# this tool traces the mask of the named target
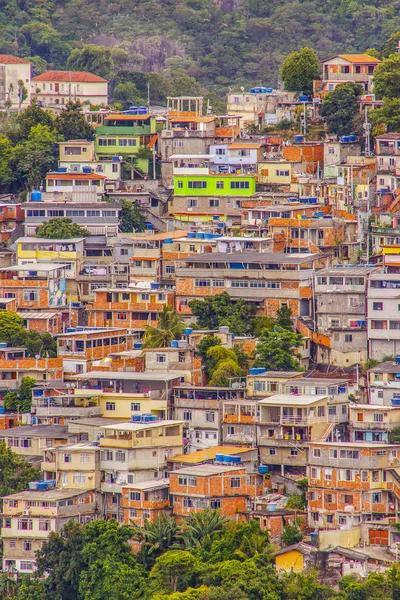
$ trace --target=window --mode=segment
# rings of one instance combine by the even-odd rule
[[[20,562],[20,570],[23,571],[33,571],[34,567],[34,563],[30,561],[26,561],[22,560]]]
[[[325,415],[325,407],[323,406],[318,406],[318,408],[317,413],[318,417],[324,417]]]
[[[383,422],[383,414],[381,413],[374,413],[373,417],[373,421],[376,422]]]
[[[173,144],[175,148],[183,148],[184,146],[184,141],[182,140],[174,140]]]
[[[192,411],[190,410],[184,410],[183,413],[183,420],[186,421],[191,421],[192,419]]]
[[[238,477],[232,477],[230,480],[230,487],[233,488],[240,488],[240,478]]]
[[[319,519],[319,513],[317,512],[312,512],[311,514],[312,518],[314,521],[318,521]]]
[[[290,451],[290,456],[298,456],[298,450],[293,448],[291,448]]]
[[[288,177],[289,175],[289,170],[276,170],[276,176],[281,177]]]
[[[216,181],[216,189],[224,189],[224,181]]]
[[[166,265],[166,273],[169,274],[175,274],[175,266],[173,265]]]
[[[316,458],[320,458],[321,456],[321,450],[319,449],[314,448],[313,451],[313,456]]]
[[[178,180],[177,183],[177,188],[179,189],[183,189],[183,182],[182,180]]]
[[[99,146],[116,146],[116,139],[106,138],[100,138],[97,140]]]
[[[73,483],[76,484],[85,484],[86,482],[86,473],[82,472],[74,472],[73,475]]]
[[[72,461],[72,455],[70,454],[64,454],[63,457],[63,462],[66,463],[71,463]]]
[[[130,494],[130,501],[140,501],[141,497],[140,492],[135,492],[131,491]]]
[[[359,451],[357,450],[340,450],[340,459],[344,459],[357,460],[359,459]]]
[[[218,199],[210,199],[209,204],[210,202],[210,208],[219,208],[220,203]]]
[[[125,462],[126,458],[126,453],[122,451],[116,451],[115,456],[115,460],[121,462]]]
[[[188,200],[188,208],[197,208],[198,204],[197,199],[193,199],[193,198]]]
[[[164,354],[156,354],[156,361],[158,364],[162,364],[166,363],[166,355]]]
[[[335,148],[333,147],[329,147],[328,150],[328,154],[332,155],[335,154]]]
[[[107,461],[112,461],[113,459],[113,452],[109,450],[105,450],[101,452],[101,459]]]
[[[215,413],[213,411],[209,411],[207,412],[206,413],[206,422],[214,422],[215,420]]]
[[[144,509],[143,514],[144,519],[149,519],[150,517],[150,511],[146,510],[145,511]]]
[[[264,392],[265,390],[265,382],[263,381],[254,381],[254,388],[253,386],[254,391]]]
[[[276,448],[271,447],[270,449],[269,447],[269,455],[271,456],[275,456],[276,454]]]
[[[130,509],[129,514],[131,518],[135,518],[137,516],[137,512],[136,509]]]
[[[376,470],[374,471],[372,471],[372,482],[377,483],[381,482],[380,481],[380,472]]]
[[[382,311],[383,309],[383,302],[373,302],[372,308],[374,309],[372,310]]]
[[[353,496],[351,495],[346,494],[342,494],[340,497],[340,502],[344,504],[353,504]]]
[[[206,189],[207,187],[207,182],[205,181],[196,180],[194,181],[188,181],[188,188],[191,189]]]
[[[91,454],[81,454],[80,457],[80,462],[83,463],[90,463],[91,456],[89,455]]]
[[[106,402],[106,411],[115,411],[116,402]]]
[[[332,469],[330,468],[326,468],[324,471],[324,476],[325,480],[330,481],[332,480]]]
[[[325,502],[329,504],[333,503],[334,499],[334,498],[333,494],[325,494]]]
[[[140,407],[141,407],[140,403],[131,403],[131,410],[132,412],[136,412],[140,411]]]
[[[33,528],[33,524],[32,519],[28,519],[22,518],[20,519],[18,519],[18,529],[21,530],[32,530]]]
[[[39,297],[38,291],[24,291],[23,296],[24,301],[38,301]]]
[[[29,552],[32,551],[32,541],[30,540],[24,540],[23,543],[23,549],[25,552]]]
[[[120,138],[118,141],[118,145],[120,146],[127,147],[125,146],[135,147],[137,144],[137,140],[133,138],[128,139],[126,138]]]
[[[127,313],[125,312],[118,312],[117,315],[117,319],[120,320],[126,320],[127,316]]]
[[[354,479],[354,473],[352,470],[346,469],[339,469],[338,472],[338,480],[341,481],[353,481]]]
[[[186,508],[193,508],[194,506],[194,500],[191,498],[184,497],[183,500],[183,507]]]
[[[235,427],[233,426],[229,426],[228,425],[227,430],[228,435],[234,435],[235,433]]]
[[[250,183],[247,181],[231,181],[230,184],[230,189],[249,189],[250,187]]]
[[[196,279],[194,282],[194,286],[197,287],[211,287],[211,280],[205,279]]]
[[[352,342],[353,341],[353,337],[352,334],[345,334],[344,337],[344,341],[348,343]]]
[[[22,438],[20,441],[20,447],[23,448],[31,448],[32,446],[32,442],[31,438]]]
[[[319,479],[320,477],[321,470],[318,468],[312,467],[311,470],[311,478],[314,479]]]
[[[372,495],[372,502],[375,503],[381,503],[382,501],[382,494],[379,492],[374,492]]]
[[[210,500],[210,506],[211,510],[216,510],[221,508],[221,500],[219,499],[213,499],[215,500]]]

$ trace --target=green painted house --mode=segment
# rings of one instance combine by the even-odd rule
[[[210,174],[205,167],[205,174],[187,175],[183,175],[179,174],[174,176],[174,196],[212,196],[247,197],[256,193],[256,175]],[[200,170],[196,169],[197,173]]]

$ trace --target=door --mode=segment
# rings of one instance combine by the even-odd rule
[[[387,530],[381,530],[377,529],[379,530],[370,530],[369,533],[369,541],[370,545],[377,545],[388,546],[389,535],[389,531]]]

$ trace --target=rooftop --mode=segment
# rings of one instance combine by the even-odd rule
[[[250,263],[273,264],[281,265],[286,264],[300,265],[304,263],[310,263],[323,257],[323,254],[293,254],[270,252],[245,252],[233,254],[229,254],[221,252],[213,252],[211,253],[203,253],[193,256],[177,259],[177,262],[198,263],[210,262],[215,263],[220,262],[239,263]],[[189,272],[187,276],[192,276]]]
[[[308,384],[312,386],[325,385],[327,386],[332,385],[344,385],[351,381],[351,377],[347,378],[349,379],[344,378],[338,379],[322,378],[304,377],[296,378],[293,383],[296,385],[304,385]]]
[[[63,71],[51,70],[32,78],[32,82],[62,82],[73,83],[77,82],[82,83],[107,83],[109,82],[105,79],[89,72],[77,71]]]
[[[74,420],[69,422],[68,427],[76,425],[80,426],[95,427],[99,428],[100,427],[106,426],[111,424],[118,425],[128,422],[128,419],[122,420],[117,420],[113,418],[101,417],[90,417]],[[102,390],[98,390],[99,393],[102,393]]]
[[[387,139],[392,140],[396,140],[400,139],[400,133],[397,133],[391,132],[389,133],[385,133],[375,136],[375,140],[385,140]]]
[[[67,438],[69,435],[67,426],[59,425],[37,425],[33,426],[22,426],[2,431],[0,431],[0,438],[17,437],[25,437],[25,436],[37,438],[45,437],[48,438]]]
[[[324,275],[336,275],[353,276],[367,275],[375,273],[382,273],[382,268],[378,267],[356,266],[345,266],[341,267],[329,267],[315,271],[317,276]]]
[[[32,64],[29,60],[18,57],[11,55],[1,54],[0,57],[0,64],[4,64],[2,65],[9,64]]]
[[[108,380],[112,380],[116,379],[120,380],[141,381],[145,381],[168,382],[185,376],[187,372],[177,372],[172,374],[166,372],[162,373],[158,372],[127,372],[109,371],[105,372],[101,371],[91,371],[91,372],[75,376],[74,379],[89,380],[87,379]]]
[[[355,64],[365,63],[370,64],[378,64],[382,61],[376,58],[364,53],[365,54],[340,54],[332,56],[322,61],[324,63],[335,58],[341,58]]]
[[[145,423],[136,423],[130,422],[122,423],[118,423],[114,425],[106,425],[102,427],[105,430],[115,430],[129,432],[143,431],[143,430],[162,427],[165,426],[171,426],[183,424],[183,421],[175,420],[166,420],[162,421]]]
[[[61,313],[55,312],[41,312],[37,311],[39,312],[18,312],[17,314],[23,319],[48,319],[53,318],[60,314]]]
[[[153,481],[155,480],[146,481],[134,484],[125,484],[121,487],[126,487],[132,489],[144,491],[150,491],[170,486],[169,485],[169,478],[164,478],[166,479]]]
[[[77,328],[76,330],[69,332],[58,334],[57,337],[58,339],[68,337],[74,337],[79,335],[92,334],[102,334],[102,335],[110,333],[122,332],[127,333],[127,329],[125,327],[111,328],[113,327],[107,328],[93,328],[87,327],[89,328]]]
[[[191,454],[185,454],[168,459],[169,462],[182,463],[194,465],[211,460],[214,460],[217,454],[232,455],[239,455],[256,450],[253,448],[233,446],[215,446],[209,448],[190,453]]]
[[[369,368],[369,372],[376,373],[400,373],[400,364],[396,364],[395,362],[391,361],[385,361],[374,367],[370,369]]]
[[[117,120],[132,121],[142,120],[146,120],[150,119],[152,115],[148,114],[141,115],[121,114],[116,113],[118,114],[113,113],[115,114],[109,114],[105,117],[105,121],[108,121],[113,119]]]
[[[232,473],[243,471],[244,466],[239,467],[229,466],[216,465],[212,464],[206,464],[202,465],[197,465],[189,467],[185,467],[171,472],[170,475],[190,475],[202,477],[203,476],[205,477],[214,475],[218,475],[228,473]]]
[[[50,272],[59,269],[67,267],[67,264],[47,263],[29,263],[22,265],[15,265],[8,267],[4,267],[0,268],[0,271],[5,272]]]
[[[46,175],[46,179],[53,179],[55,178],[63,180],[74,179],[85,180],[102,179],[106,179],[106,177],[102,175],[95,173],[91,174],[81,173],[69,173],[61,172],[55,171],[57,172],[51,172]]]
[[[51,489],[47,489],[42,491],[36,490],[27,490],[17,493],[6,496],[7,499],[26,500],[41,500],[50,501],[67,499],[87,493],[87,490],[65,489],[60,489],[55,488]]]
[[[210,117],[176,117],[169,119],[170,124],[181,123],[210,123],[215,121],[217,117],[213,116],[208,116]]]
[[[17,238],[17,243],[36,243],[57,244],[64,244],[64,245],[72,243],[76,243],[87,239],[83,237],[78,238],[56,239],[43,238],[31,236],[25,236]]]
[[[269,405],[276,406],[274,405],[287,406],[308,406],[322,401],[327,399],[329,397],[326,395],[310,394],[303,394],[295,396],[291,394],[276,394],[274,395],[263,399],[258,402],[259,405]]]
[[[261,148],[262,145],[257,143],[235,143],[227,145],[229,150],[240,149],[257,149]]]
[[[251,375],[249,376],[258,377],[263,377],[284,378],[296,378],[300,375],[300,371],[266,371],[257,375]]]

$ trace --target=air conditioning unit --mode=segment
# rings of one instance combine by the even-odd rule
[[[22,513],[23,516],[29,516],[30,514],[30,510],[23,510]]]

